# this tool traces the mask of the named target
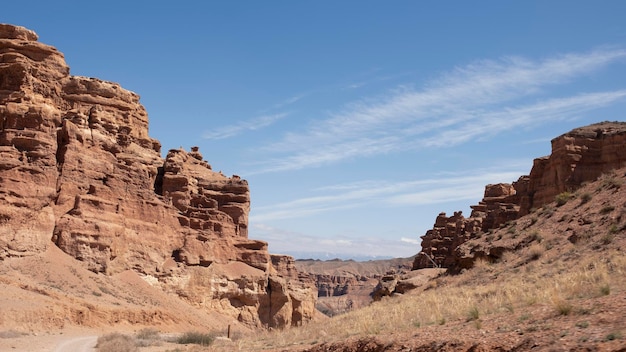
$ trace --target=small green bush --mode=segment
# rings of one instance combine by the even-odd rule
[[[621,332],[613,332],[609,334],[605,337],[606,342],[607,341],[611,341],[615,340],[622,339],[622,335]]]
[[[611,212],[615,209],[615,207],[611,205],[603,207],[600,211],[600,214],[604,214],[603,215],[607,214]]]
[[[562,192],[555,197],[556,205],[558,207],[559,207],[567,203],[573,196],[570,192]]]
[[[610,288],[609,284],[605,284],[600,287],[600,293],[604,296],[606,296],[610,294]]]
[[[550,218],[554,213],[555,212],[554,207],[553,207],[548,204],[545,204],[538,213],[541,216],[545,216],[546,218]]]
[[[180,344],[195,344],[204,346],[208,346],[212,344],[215,338],[210,334],[197,332],[186,332],[178,338],[176,342]]]
[[[543,238],[539,232],[540,231],[534,231],[530,234],[529,239],[532,241],[536,241],[537,243],[541,243],[543,240]]]
[[[589,193],[583,193],[580,198],[581,202],[581,204],[585,204],[586,203],[592,199],[592,195]]]
[[[619,190],[617,189],[621,188],[623,181],[615,177],[615,175],[606,175],[603,179],[601,184],[601,188],[612,189]]]
[[[534,261],[540,259],[543,254],[544,250],[541,246],[537,245],[536,245],[529,248],[528,260],[530,261]]]
[[[612,243],[615,237],[616,236],[612,233],[608,233],[603,236],[602,235],[601,242],[603,245],[607,245]]]
[[[479,312],[478,308],[474,306],[468,312],[467,322],[468,321],[472,321],[480,319],[479,318]]]
[[[589,322],[587,321],[580,321],[582,322],[578,322],[574,325],[577,327],[583,329],[588,327],[589,326]]]

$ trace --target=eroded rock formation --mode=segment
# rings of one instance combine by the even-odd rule
[[[463,261],[455,250],[462,244],[480,234],[499,227],[528,213],[534,208],[538,208],[555,200],[555,196],[563,192],[572,192],[586,182],[596,180],[601,174],[626,166],[626,122],[603,122],[575,129],[552,140],[552,150],[551,155],[535,159],[530,175],[521,177],[510,185],[505,183],[486,186],[483,200],[477,205],[471,206],[472,212],[469,218],[465,218],[459,211],[449,218],[445,213],[439,214],[432,229],[422,236],[422,250],[415,258],[413,269],[439,267],[450,268],[471,266],[471,261]],[[501,254],[495,247],[488,255],[497,257]]]
[[[57,246],[95,272],[113,274],[130,269],[139,273],[154,286],[182,297],[199,307],[220,310],[249,325],[277,327],[300,324],[314,315],[315,290],[311,282],[301,282],[291,258],[270,256],[265,242],[248,239],[249,188],[247,182],[237,176],[229,177],[213,171],[197,149],[169,151],[165,160],[161,156],[161,144],[148,135],[148,116],[137,95],[114,83],[92,78],[70,76],[63,55],[53,47],[37,42],[37,35],[26,28],[0,24],[0,259],[10,256],[25,256],[43,252],[50,245]]]

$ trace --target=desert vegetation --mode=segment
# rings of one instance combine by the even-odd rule
[[[540,263],[532,263],[532,268],[519,268],[520,257],[506,256],[502,262],[493,264],[481,262],[475,268],[457,276],[447,276],[437,279],[437,286],[418,293],[383,300],[363,309],[345,314],[320,323],[312,323],[300,328],[276,332],[265,332],[253,338],[247,338],[245,343],[251,350],[286,347],[296,344],[311,344],[340,341],[352,337],[404,333],[419,333],[420,329],[450,324],[458,328],[467,325],[479,330],[487,320],[516,320],[518,324],[502,325],[499,329],[527,331],[532,333],[541,317],[567,316],[583,319],[594,313],[594,309],[600,309],[595,301],[616,292],[624,293],[626,289],[626,258],[618,250],[605,254],[603,261],[593,258],[583,259],[572,268],[570,262],[554,253],[545,253]],[[576,321],[574,326],[588,323]]]
[[[158,329],[150,328],[145,328],[132,335],[124,334],[117,332],[106,334],[98,338],[96,348],[98,352],[136,352],[148,347],[167,345],[173,345],[177,344],[197,350],[201,346],[205,347],[211,345],[215,339],[214,333],[209,333],[194,331],[190,331],[180,334],[161,334]],[[188,350],[181,347],[174,347],[174,349],[167,349],[171,352]]]

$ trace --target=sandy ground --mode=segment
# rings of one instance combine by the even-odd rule
[[[0,351],[33,352],[89,352],[96,351],[95,347],[98,336],[89,331],[76,330],[61,333],[41,334],[23,335],[16,337],[0,338]]]

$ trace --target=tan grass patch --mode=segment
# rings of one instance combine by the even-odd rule
[[[416,295],[406,295],[401,297],[384,299],[365,308],[332,318],[322,323],[311,323],[302,327],[264,333],[242,339],[242,344],[248,346],[251,350],[270,347],[278,348],[295,344],[305,344],[340,341],[352,336],[367,336],[385,333],[412,331],[421,327],[440,324],[452,321],[467,321],[471,315],[472,320],[486,319],[489,314],[512,314],[516,309],[531,305],[543,305],[555,309],[555,315],[564,315],[573,314],[576,310],[576,299],[598,297],[602,296],[602,287],[609,285],[612,291],[626,291],[626,259],[621,253],[614,251],[605,253],[602,261],[591,258],[573,265],[569,262],[557,262],[550,265],[537,264],[532,271],[513,271],[501,268],[485,263],[478,265],[479,269],[495,273],[499,270],[508,270],[506,274],[498,273],[507,279],[479,285],[467,285],[463,275],[474,275],[471,270],[457,278],[450,279],[446,285],[436,287]]]

